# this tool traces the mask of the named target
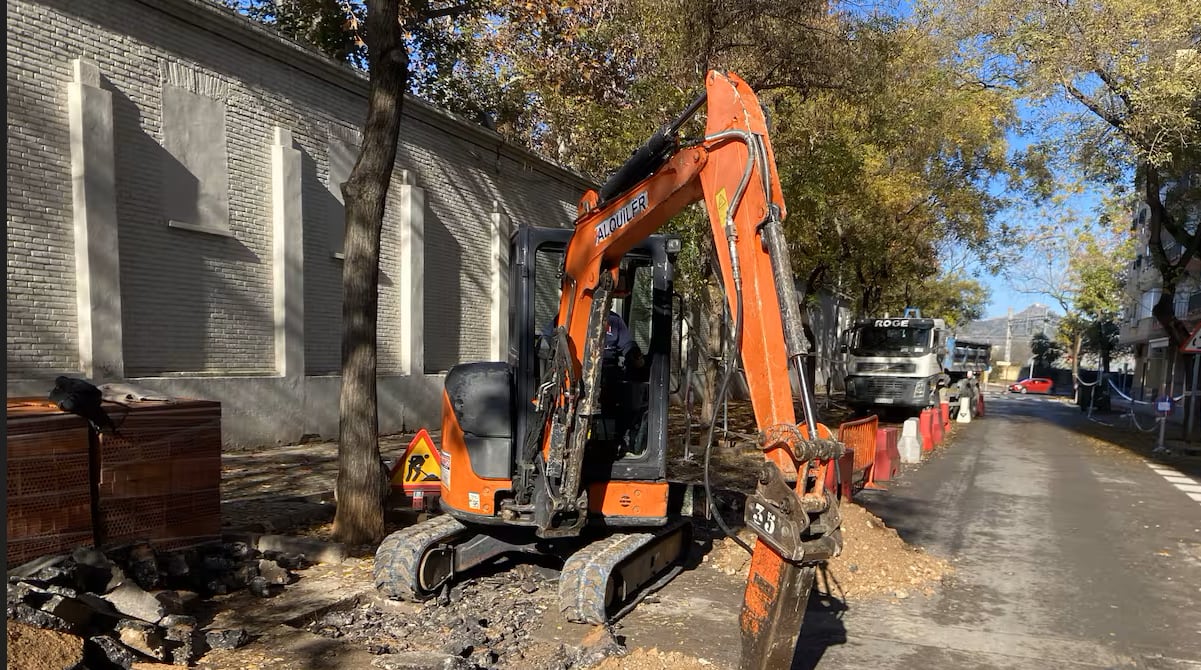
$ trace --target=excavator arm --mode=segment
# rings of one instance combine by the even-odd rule
[[[556,355],[551,381],[543,385],[536,405],[545,418],[529,442],[531,494],[538,533],[545,538],[578,534],[588,515],[587,489],[580,480],[590,419],[598,412],[600,365],[606,319],[621,257],[687,206],[703,199],[710,219],[733,327],[733,340],[744,367],[765,460],[757,493],[747,498],[747,523],[757,534],[741,616],[743,668],[782,668],[790,665],[816,565],[841,550],[837,503],[824,486],[826,470],[843,449],[817,420],[800,362],[806,351],[794,281],[782,227],[786,213],[763,110],[751,88],[737,76],[713,71],[707,75],[705,91],[682,115],[653,135],[598,193],[590,190],[581,200],[574,234],[565,254],[562,293],[553,345]],[[708,121],[704,137],[691,143],[678,140],[679,129],[704,105]],[[790,367],[799,379],[802,415],[799,423],[794,408]]]

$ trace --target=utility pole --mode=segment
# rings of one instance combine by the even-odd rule
[[[1011,340],[1012,330],[1013,308],[1009,306],[1006,324],[1005,349],[1005,361],[1011,361]]]

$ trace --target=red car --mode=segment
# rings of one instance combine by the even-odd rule
[[[1053,384],[1052,380],[1047,378],[1027,378],[1019,381],[1009,386],[1009,391],[1023,394],[1030,393],[1038,393],[1047,394],[1051,393]]]

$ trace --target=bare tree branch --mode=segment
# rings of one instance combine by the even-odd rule
[[[472,6],[469,2],[457,5],[449,6],[437,9],[424,10],[418,14],[418,18],[421,22],[437,18],[458,16],[466,13],[472,10]]]
[[[1078,89],[1074,84],[1069,81],[1064,81],[1063,85],[1065,89],[1072,97],[1092,111],[1096,115],[1114,128],[1126,135],[1126,125],[1125,120],[1100,106],[1098,102]]]

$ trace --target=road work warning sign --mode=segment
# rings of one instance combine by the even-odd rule
[[[430,483],[437,489],[441,475],[440,459],[431,438],[426,430],[422,428],[408,446],[401,457],[393,466],[390,473],[390,480],[392,488],[402,488],[408,493],[426,488]]]
[[[1180,349],[1181,353],[1189,353],[1196,354],[1201,353],[1201,323],[1199,323],[1193,330],[1184,346]]]

